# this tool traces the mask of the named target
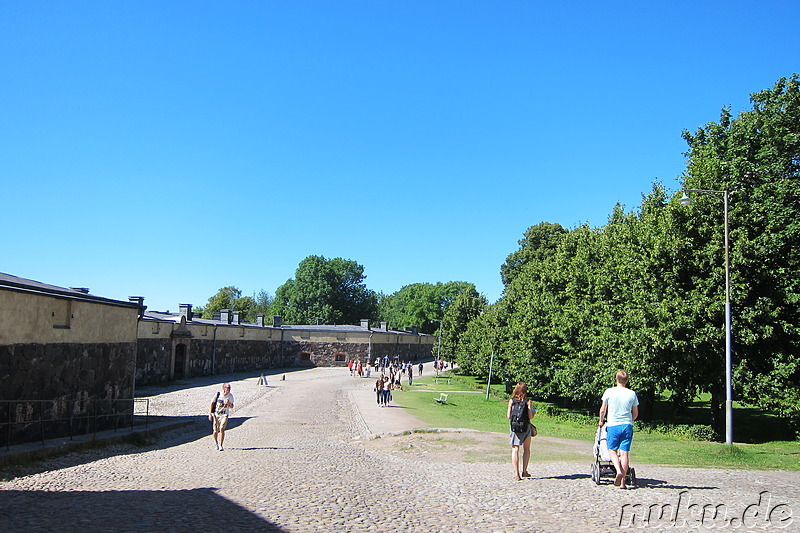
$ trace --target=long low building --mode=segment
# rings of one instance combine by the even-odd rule
[[[223,310],[216,321],[193,316],[191,304],[181,304],[179,314],[147,311],[143,297],[130,297],[128,302],[91,295],[86,287],[64,288],[6,274],[0,273],[0,428],[13,442],[41,437],[41,419],[52,420],[48,436],[66,435],[117,424],[132,413],[132,399],[137,386],[192,377],[285,367],[346,366],[348,361],[384,359],[414,361],[431,357],[437,337],[418,333],[416,327],[393,331],[384,323],[374,329],[365,319],[358,325],[283,325],[277,316],[266,326],[263,315],[253,324],[242,321],[237,313]]]
[[[390,360],[415,361],[431,357],[437,337],[418,333],[417,328],[391,330],[384,322],[377,328],[370,327],[369,320],[361,320],[360,325],[282,325],[279,317],[273,317],[271,325],[265,325],[263,316],[259,315],[256,324],[242,322],[238,313],[227,310],[222,311],[218,320],[204,319],[193,316],[191,304],[181,304],[179,313],[145,312],[139,323],[136,374],[136,382],[142,384],[205,375],[282,367],[325,366],[345,366],[349,360],[372,361],[389,357]]]

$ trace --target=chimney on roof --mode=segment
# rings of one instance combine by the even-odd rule
[[[275,328],[281,327],[281,317],[279,316],[273,316],[273,327],[277,327]]]
[[[317,326],[318,325],[323,325],[323,321],[322,318],[316,318],[315,322]]]
[[[186,321],[191,321],[193,316],[192,311],[192,304],[179,304],[180,315],[186,319]]]
[[[71,290],[84,294],[89,294],[89,290],[91,289],[84,287],[70,287]]]
[[[416,326],[412,326],[411,330],[412,334],[416,335],[419,334],[419,327],[415,325]]]
[[[388,331],[388,322],[380,322],[380,327],[379,329],[384,331]]]
[[[235,324],[239,324],[241,323],[240,318],[240,311],[233,311],[232,314],[232,322]]]
[[[129,302],[137,304],[138,308],[139,308],[138,313],[138,317],[141,319],[147,307],[143,303],[145,297],[139,296],[129,296]]]
[[[360,325],[361,327],[366,329],[370,329],[369,320],[370,319],[360,319]]]
[[[264,314],[257,314],[256,317],[256,322],[259,327],[264,327]]]
[[[230,325],[232,317],[229,309],[221,309],[220,312],[220,321]]]

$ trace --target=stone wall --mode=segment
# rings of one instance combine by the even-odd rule
[[[285,358],[288,366],[310,367],[315,366],[347,366],[347,361],[359,359],[366,362],[369,344],[357,343],[323,342],[307,341],[288,341],[285,347]],[[335,360],[337,355],[341,356],[339,361]]]
[[[378,358],[388,357],[393,360],[396,356],[403,361],[417,361],[432,357],[431,344],[426,343],[394,344],[378,344],[360,343],[323,342],[305,341],[292,341],[287,344],[286,349],[287,366],[346,366],[349,360],[359,360],[365,362],[369,359],[374,360]],[[342,356],[340,361],[335,360],[337,355]],[[311,357],[305,359],[304,354]]]
[[[370,353],[373,360],[387,356],[393,359],[397,357],[404,361],[416,361],[432,357],[431,342],[390,343],[344,342],[331,341],[329,336],[309,334],[310,340],[298,340],[287,335],[288,339],[282,342],[277,338],[270,339],[246,338],[237,340],[221,335],[215,338],[209,335],[198,338],[184,335],[177,337],[173,334],[157,338],[139,338],[138,345],[136,376],[136,386],[140,386],[171,380],[198,376],[262,370],[285,367],[346,366],[349,360],[367,361]],[[176,360],[177,350],[183,350],[185,361]],[[413,336],[405,340],[416,340]],[[315,340],[319,336],[324,340]]]
[[[198,370],[210,371],[213,357],[214,374],[224,374],[238,372],[263,370],[280,367],[280,341],[269,341],[247,340],[242,341],[228,340],[216,340],[216,354],[211,353],[214,348],[208,341],[202,342],[199,354],[195,353],[195,346],[192,347],[192,361]]]
[[[136,364],[135,375],[136,386],[170,380],[171,343],[164,342],[164,339],[140,339],[137,342]]]
[[[132,414],[133,378],[136,344],[132,343],[58,343],[54,344],[17,344],[0,346],[0,401],[0,424],[7,424],[11,420],[11,443],[35,440],[43,437],[48,438],[109,428],[128,423]],[[7,437],[9,428],[5,426],[2,432],[3,437]],[[48,422],[41,425],[40,419]]]

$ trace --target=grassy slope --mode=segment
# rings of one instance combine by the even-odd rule
[[[636,462],[654,464],[753,469],[800,470],[800,443],[796,441],[779,441],[756,444],[744,444],[738,443],[731,447],[719,443],[691,441],[662,435],[637,432],[632,453]],[[508,433],[508,421],[506,417],[507,402],[492,395],[487,401],[485,394],[485,387],[468,378],[458,376],[448,385],[442,382],[434,385],[432,377],[414,379],[414,385],[393,393],[394,401],[407,408],[430,427],[449,428],[464,428],[503,433]],[[545,416],[539,412],[534,421],[541,436],[578,440],[586,443],[587,449],[591,450],[596,428],[594,426],[556,420]],[[573,448],[540,441],[541,445],[551,450],[549,456],[561,460],[577,459]],[[440,404],[435,401],[441,391],[449,394],[447,404]],[[748,424],[754,424],[755,416],[749,413]],[[462,393],[450,391],[472,391]]]

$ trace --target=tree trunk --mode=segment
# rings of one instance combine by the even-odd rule
[[[725,435],[725,423],[723,409],[722,410],[723,402],[723,393],[719,390],[714,390],[711,392],[710,407],[710,426],[720,435]]]
[[[636,392],[639,400],[639,412],[638,419],[647,422],[652,421],[655,399],[655,390],[641,390]]]

